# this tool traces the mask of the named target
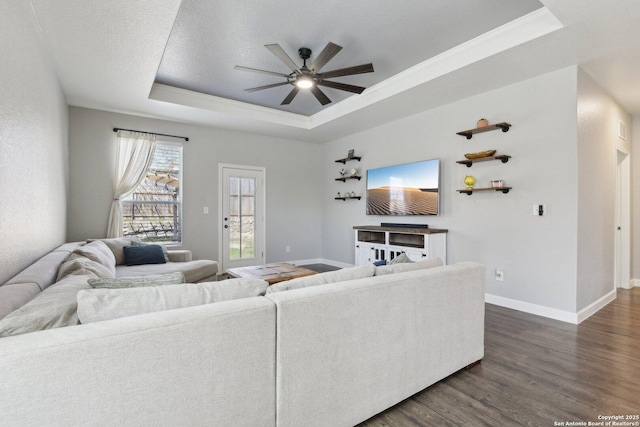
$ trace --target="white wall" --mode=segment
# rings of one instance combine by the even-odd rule
[[[318,145],[257,135],[81,108],[70,107],[70,191],[68,225],[68,240],[73,241],[106,236],[108,215],[113,191],[112,177],[114,168],[116,135],[111,129],[118,127],[190,137],[189,141],[184,143],[183,246],[192,250],[195,258],[219,260],[218,247],[218,163],[266,167],[267,195],[266,221],[267,229],[267,262],[318,258],[321,250],[321,236],[322,200],[320,196],[322,185],[322,171],[321,167],[322,147]],[[203,206],[209,206],[209,215],[203,214]],[[286,245],[291,247],[290,254],[285,252]]]
[[[631,128],[631,116],[625,111],[585,72],[579,69],[578,80],[577,116],[578,120],[578,156],[579,162],[578,185],[578,264],[577,309],[580,310],[615,290],[614,276],[615,272],[615,236],[616,170],[618,145],[630,152]],[[627,125],[628,141],[618,138],[618,124],[621,119]]]
[[[495,297],[492,301],[559,318],[569,318],[568,314],[576,312],[578,183],[576,98],[577,68],[571,67],[444,106],[326,144],[324,171],[323,257],[353,264],[354,225],[374,225],[383,222],[427,223],[431,228],[448,228],[448,263],[468,260],[479,261],[487,265],[487,293]],[[334,181],[340,166],[333,161],[344,156],[351,147],[363,158],[361,163],[350,163],[362,169],[435,158],[442,160],[441,215],[436,217],[386,217],[365,215],[365,201],[334,201],[333,197],[337,191],[353,191],[364,194],[366,181],[344,183]],[[479,186],[488,186],[491,179],[502,179],[514,189],[508,194],[484,192],[468,196],[454,191],[464,187],[462,180],[467,173],[476,176]],[[476,163],[470,169],[456,163],[465,153],[494,149],[514,157],[506,164],[495,162]],[[514,125],[508,133],[498,131],[477,135],[468,141],[455,132],[475,127],[476,120],[485,116],[491,123],[506,121]],[[548,215],[543,217],[532,216],[533,204],[547,204]],[[494,274],[496,267],[505,270],[505,282],[495,281]]]
[[[39,30],[27,1],[0,1],[0,153],[0,198],[1,202],[0,215],[0,285],[22,269],[65,240],[68,157],[67,130],[67,105],[55,75],[53,66],[45,52]]]

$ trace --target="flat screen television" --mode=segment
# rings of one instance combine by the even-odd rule
[[[434,159],[422,161],[367,170],[366,209],[366,215],[391,215],[395,216],[414,215],[439,215],[440,159]]]

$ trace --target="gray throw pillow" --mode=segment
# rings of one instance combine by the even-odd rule
[[[417,262],[407,263],[401,263],[376,267],[375,268],[375,275],[377,276],[389,274],[399,273],[407,271],[411,271],[436,267],[444,265],[440,258],[436,258]]]
[[[401,254],[395,257],[388,264],[390,265],[404,263],[411,263],[415,262],[413,261],[408,257],[406,253],[402,252]]]
[[[77,293],[78,317],[81,323],[88,323],[153,312],[174,309],[219,302],[235,299],[264,295],[268,284],[265,280],[247,278],[239,278],[217,282],[189,283],[185,284],[121,289],[95,289],[83,290]]]
[[[65,277],[69,275],[82,275],[89,274],[96,277],[107,278],[115,278],[115,265],[113,270],[100,263],[75,253],[72,253],[67,260],[59,267],[56,281],[60,281]]]
[[[95,241],[78,248],[73,251],[72,254],[76,254],[82,256],[100,264],[111,270],[115,277],[115,268],[116,262],[115,257],[112,252],[106,244],[100,241]]]
[[[185,278],[183,272],[176,272],[159,275],[155,275],[135,277],[105,278],[93,279],[89,279],[88,282],[91,287],[95,289],[115,289],[141,287],[156,286],[181,284],[185,283]]]
[[[123,265],[125,262],[124,252],[123,248],[126,246],[129,246],[140,243],[140,239],[136,238],[107,238],[105,239],[89,239],[85,242],[90,243],[96,241],[101,241],[107,245],[114,255],[116,261],[116,265]]]

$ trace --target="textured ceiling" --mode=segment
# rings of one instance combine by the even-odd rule
[[[279,77],[234,70],[234,64],[287,74],[292,72],[263,45],[276,43],[280,45],[296,63],[302,64],[297,52],[300,47],[309,47],[313,52],[309,65],[329,41],[344,47],[322,70],[326,71],[373,62],[375,73],[330,79],[339,82],[370,87],[434,56],[542,7],[538,0],[440,0],[399,2],[360,0],[340,1],[281,0],[267,4],[262,0],[220,0],[213,2],[206,0],[183,0],[177,16],[156,76],[156,82],[193,91],[309,116],[325,108],[309,93],[300,92],[290,105],[279,105],[293,87],[288,85],[256,92],[245,92],[244,89],[285,81]],[[354,95],[348,92],[322,87],[323,92],[332,100],[332,105]]]

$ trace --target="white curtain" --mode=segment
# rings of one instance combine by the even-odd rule
[[[111,238],[123,236],[121,199],[127,196],[141,183],[145,176],[153,157],[156,139],[154,135],[143,133],[131,133],[119,131],[118,136],[116,155],[116,168],[114,178],[114,194],[109,219],[107,237]]]

